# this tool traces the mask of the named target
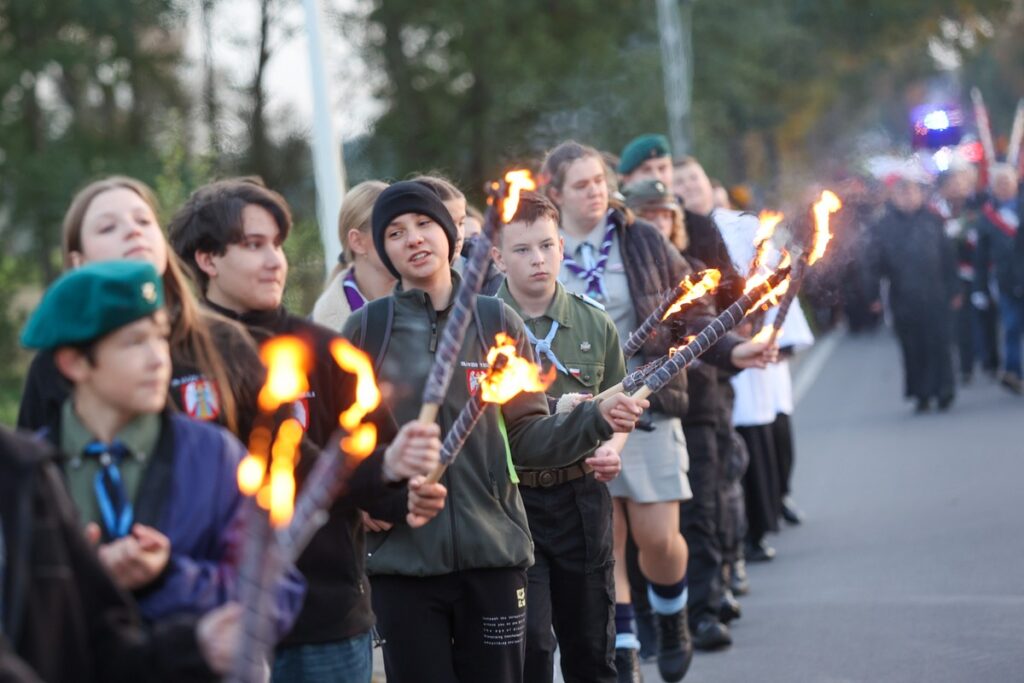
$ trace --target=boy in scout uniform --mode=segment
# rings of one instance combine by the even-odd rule
[[[611,499],[605,483],[617,475],[621,466],[619,454],[626,435],[619,435],[569,466],[553,469],[516,469],[535,547],[535,563],[528,572],[527,640],[524,679],[528,681],[552,681],[556,632],[563,672],[565,681],[615,681],[615,614]],[[493,250],[495,261],[507,277],[496,295],[523,317],[527,336],[534,346],[538,362],[557,373],[548,395],[569,404],[586,394],[595,395],[621,381],[625,366],[616,329],[601,305],[587,297],[568,293],[557,280],[564,249],[558,230],[558,209],[543,196],[524,192],[512,222],[505,226]]]
[[[168,343],[169,329],[162,280],[151,263],[137,261],[94,262],[64,274],[47,291],[25,327],[20,341],[28,348],[53,351],[56,367],[74,385],[70,396],[40,434],[64,454],[67,487],[91,541],[98,544],[98,558],[117,585],[135,596],[144,617],[150,622],[182,614],[201,615],[227,602],[236,591],[232,558],[237,555],[236,534],[231,532],[242,498],[236,483],[236,469],[246,450],[232,434],[217,425],[188,418],[167,408],[171,363]],[[294,576],[276,600],[278,626],[282,633],[291,624],[302,596],[302,587]]]

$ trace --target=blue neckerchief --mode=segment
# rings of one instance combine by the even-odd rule
[[[529,342],[533,345],[538,356],[546,356],[556,368],[564,374],[569,375],[568,371],[556,356],[551,348],[551,345],[559,329],[559,325],[558,321],[552,320],[550,329],[547,335],[544,339],[538,339],[528,327],[524,326]]]
[[[616,225],[609,217],[597,260],[581,265],[570,256],[566,255],[563,262],[566,268],[574,275],[586,283],[588,295],[602,301],[608,299],[604,284],[604,273],[614,241]],[[593,248],[588,242],[584,242],[579,248],[586,247],[585,254]]]
[[[123,482],[119,468],[120,463],[130,454],[127,448],[122,442],[115,440],[109,445],[97,440],[90,443],[84,450],[84,457],[96,457],[101,467],[94,479],[94,490],[107,538],[115,539],[129,535],[133,522],[133,509]]]

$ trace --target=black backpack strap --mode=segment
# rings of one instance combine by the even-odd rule
[[[374,371],[378,372],[385,356],[390,339],[394,316],[394,297],[388,296],[370,302],[366,304],[358,341],[358,347],[364,351],[373,361]]]
[[[496,335],[500,332],[507,332],[504,301],[496,297],[479,296],[476,300],[475,320],[477,335],[485,351],[494,345]]]

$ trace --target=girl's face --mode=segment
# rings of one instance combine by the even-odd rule
[[[552,197],[560,207],[565,217],[574,224],[584,226],[595,226],[604,218],[609,206],[609,195],[604,163],[600,158],[588,156],[574,160],[567,168],[563,185]]]
[[[83,217],[80,238],[80,251],[71,252],[71,261],[76,266],[97,261],[132,259],[150,262],[161,275],[166,271],[168,257],[166,240],[151,207],[140,196],[130,189],[118,187],[102,192],[91,201]]]
[[[431,218],[422,214],[409,213],[396,216],[385,230],[384,250],[404,281],[415,284],[423,283],[429,281],[443,269],[447,269],[450,264],[448,238],[443,228]]]

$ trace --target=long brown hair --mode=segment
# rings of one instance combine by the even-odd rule
[[[190,281],[179,259],[168,244],[167,251],[167,267],[163,276],[166,306],[171,323],[170,347],[173,361],[195,365],[201,373],[215,380],[218,391],[225,424],[231,432],[238,434],[238,410],[230,379],[226,370],[225,359],[214,343],[209,325],[214,322],[230,323],[227,319],[201,308],[190,285]],[[112,176],[91,183],[78,192],[73,199],[64,217],[62,228],[62,248],[65,268],[73,267],[72,252],[81,252],[81,239],[83,219],[92,201],[102,193],[115,189],[126,189],[135,193],[149,206],[155,216],[159,214],[157,201],[153,192],[147,185],[133,178],[122,176]]]

